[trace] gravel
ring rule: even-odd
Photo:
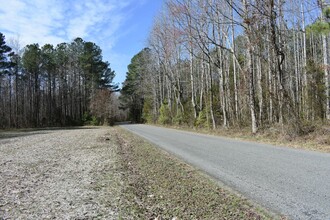
[[[118,203],[120,195],[120,176],[116,172],[116,146],[110,137],[111,128],[85,128],[60,130],[43,130],[37,131],[0,133],[0,219],[118,219]]]

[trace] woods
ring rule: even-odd
[[[115,75],[108,62],[102,60],[102,50],[94,43],[78,38],[69,43],[63,43],[56,45],[47,44],[41,47],[37,44],[28,45],[23,48],[13,40],[8,44],[1,33],[0,98],[0,124],[2,128],[78,125],[88,121],[98,124],[113,122],[115,117],[124,119],[125,115],[120,109],[129,109],[129,119],[135,122],[144,122],[185,125],[215,129],[219,127],[225,128],[250,127],[253,134],[261,129],[277,126],[290,128],[294,134],[303,134],[308,132],[310,123],[328,123],[330,116],[329,38],[330,32],[330,1],[322,0],[305,1],[301,0],[166,0],[162,9],[156,18],[149,35],[147,47],[133,57],[120,95],[120,105],[114,92],[119,90],[112,82]]]
[[[149,36],[148,48],[143,50],[133,58],[126,79],[123,85],[122,99],[128,99],[132,94],[136,95],[128,102],[124,102],[124,106],[131,107],[131,117],[136,121],[143,121],[166,124],[186,124],[192,126],[212,128],[251,127],[252,134],[273,125],[288,126],[296,135],[307,133],[309,123],[319,121],[323,123],[330,119],[329,82],[329,56],[330,6],[328,1],[318,0],[309,1],[297,0],[288,1],[278,0],[167,0],[155,21]],[[132,105],[138,109],[132,109]]]
[[[92,42],[87,42],[80,38],[77,38],[70,43],[62,43],[55,46],[48,44],[41,47],[37,44],[32,44],[25,47],[21,48],[18,41],[12,40],[10,48],[6,42],[4,35],[0,34],[0,53],[1,57],[0,74],[0,128],[42,127],[49,126],[64,126],[81,125],[89,121],[94,124],[99,124],[110,123],[114,114],[113,106],[118,107],[111,102],[111,97],[113,92],[118,90],[118,87],[112,83],[115,73],[110,67],[109,63],[103,60],[102,55],[102,51],[99,46]]]

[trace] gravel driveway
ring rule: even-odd
[[[85,128],[83,129],[51,130],[21,132],[1,133],[0,138],[0,219],[93,219],[97,218],[108,219],[118,219],[117,205],[120,193],[119,175],[116,174],[116,147],[110,139],[110,128]]]

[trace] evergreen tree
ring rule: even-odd
[[[6,95],[9,94],[9,98],[11,98],[11,91],[7,92],[3,91],[4,90],[3,81],[8,81],[5,79],[5,75],[10,75],[10,73],[9,69],[15,65],[12,61],[11,63],[10,57],[13,57],[14,53],[10,52],[13,50],[8,46],[7,46],[5,41],[5,37],[1,32],[0,35],[0,128],[5,127],[8,122],[10,125],[10,117],[9,120],[6,116],[6,104],[7,106],[6,99]],[[11,80],[11,77],[8,78]],[[10,110],[11,112],[11,108],[10,106]],[[11,113],[10,111],[10,115],[11,117]],[[11,82],[8,83],[11,84]],[[10,90],[10,88],[7,89]]]
[[[145,93],[146,93],[144,85],[147,85],[144,82],[146,77],[148,61],[148,56],[150,56],[150,49],[145,48],[131,59],[131,63],[128,66],[128,73],[127,71],[125,82],[123,83],[123,87],[121,91],[121,97],[122,109],[130,109],[130,119],[135,122],[143,122],[142,116],[145,97]]]
[[[13,50],[8,46],[7,46],[5,41],[5,37],[0,31],[0,73],[6,70],[14,65],[9,59],[10,56],[14,55],[11,51]]]

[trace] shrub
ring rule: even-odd
[[[100,124],[100,119],[95,116],[92,116],[91,121],[91,125],[95,126],[99,126]]]
[[[159,123],[164,125],[167,124],[171,124],[172,120],[171,117],[171,113],[168,105],[166,104],[162,104],[159,111],[160,111],[160,114],[158,120]]]
[[[180,110],[180,113],[179,111],[173,119],[173,123],[176,125],[181,125],[183,124],[185,120],[184,121],[184,116],[182,112]]]
[[[207,114],[207,110],[206,109],[202,109],[204,110],[200,111],[196,120],[195,125],[197,127],[203,127],[201,128],[209,127],[208,125],[207,116],[206,118]]]
[[[88,123],[91,121],[91,117],[89,113],[87,112],[85,112],[82,117],[82,121],[84,125],[90,124]]]
[[[142,119],[148,123],[152,123],[153,122],[152,107],[152,101],[150,99],[146,99],[143,106],[143,110]]]

